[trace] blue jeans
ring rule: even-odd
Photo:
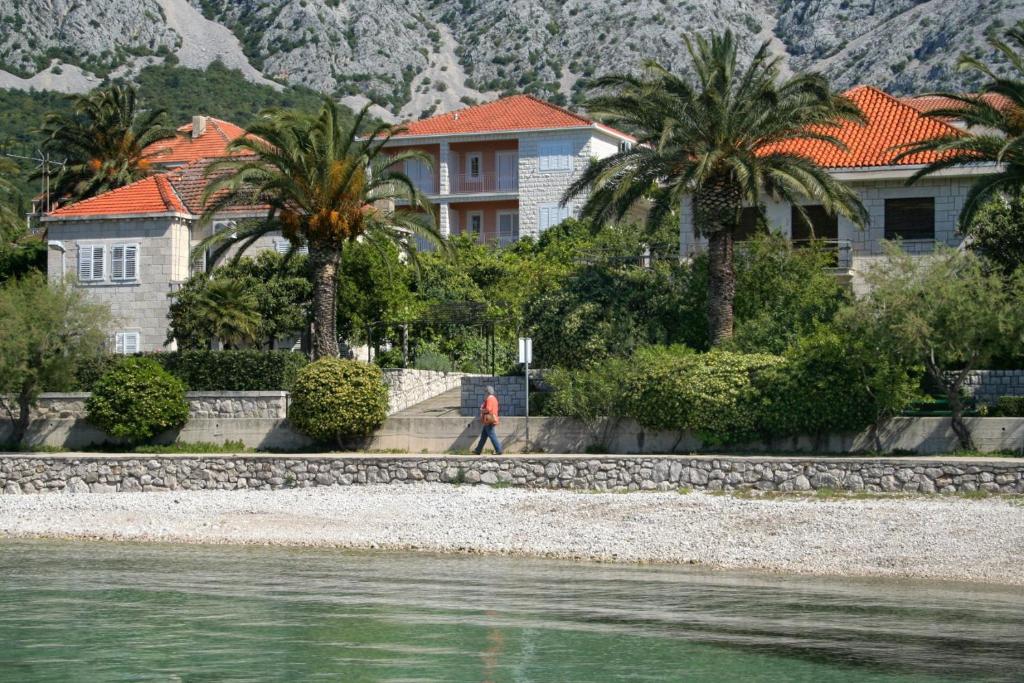
[[[474,452],[478,455],[481,453],[487,440],[490,439],[496,454],[500,455],[503,451],[501,443],[496,433],[495,426],[493,425],[483,425],[479,442]]]

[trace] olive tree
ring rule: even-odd
[[[84,291],[62,284],[49,284],[41,274],[32,274],[21,279],[8,281],[0,290],[0,396],[6,395],[3,405],[13,425],[12,442],[17,443],[23,439],[29,425],[30,411],[42,391],[67,389],[73,382],[75,369],[79,364],[103,353],[109,337],[108,327],[111,317],[108,305],[89,302]]]
[[[946,392],[952,414],[952,427],[963,448],[973,450],[973,441],[963,417],[962,387],[970,372],[982,367],[998,355],[1020,349],[1024,338],[1024,277],[1019,273],[1007,278],[986,269],[980,258],[972,253],[938,246],[935,253],[927,257],[913,257],[890,243],[887,247],[887,260],[865,274],[872,291],[856,304],[856,313],[862,320],[871,322],[886,339],[890,348],[902,352],[909,363],[922,363],[928,376]]]

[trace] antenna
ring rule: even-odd
[[[29,156],[10,153],[5,151],[3,155],[10,158],[19,159],[36,162],[36,169],[40,171],[40,188],[45,204],[45,209],[44,213],[49,213],[52,207],[52,202],[50,190],[50,185],[51,169],[55,169],[62,170],[66,165],[66,159],[59,162],[52,159],[48,152],[44,152],[37,148],[35,151],[35,156]]]

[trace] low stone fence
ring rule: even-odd
[[[247,455],[207,456],[86,456],[81,454],[64,456],[0,455],[0,489],[5,493],[152,491],[199,489],[274,489],[321,486],[345,486],[379,483],[445,482],[473,484],[501,484],[537,488],[589,490],[666,490],[679,487],[713,491],[751,489],[766,491],[800,491],[821,490],[920,493],[950,493],[980,491],[1005,494],[1024,494],[1024,462],[1006,459],[804,458],[766,458],[670,456],[650,457],[582,456],[462,458],[450,456],[263,457]]]
[[[464,416],[475,416],[479,414],[479,409],[486,395],[485,388],[489,385],[493,386],[499,402],[501,416],[526,416],[526,388],[524,376],[473,376],[462,379],[461,390],[460,414]]]
[[[219,391],[215,392],[187,392],[187,397],[191,418],[256,418],[283,419],[287,417],[288,405],[288,393],[284,391]],[[86,392],[74,393],[42,393],[32,413],[32,420],[85,419],[87,411],[85,405],[90,394]],[[4,408],[3,399],[0,399],[0,409]],[[12,410],[17,415],[17,407]]]
[[[964,388],[965,392],[981,403],[994,404],[1001,396],[1024,396],[1024,369],[1013,369],[1011,370],[979,370],[969,373],[965,381]]]
[[[450,390],[457,388],[461,385],[463,378],[469,376],[464,373],[435,371],[397,368],[399,369],[384,369],[384,377],[389,389],[389,415],[400,411]]]

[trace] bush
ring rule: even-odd
[[[155,360],[147,358],[127,358],[115,366],[96,383],[86,404],[88,420],[111,436],[136,444],[148,440],[160,432],[182,426],[188,419],[189,411],[184,384],[164,370]]]
[[[190,391],[257,391],[288,390],[292,385],[299,371],[309,363],[304,354],[288,351],[228,350],[219,351],[196,350],[157,354],[153,356],[169,372],[182,380]]]
[[[622,385],[628,378],[631,368],[629,361],[622,359],[609,359],[599,365],[580,370],[555,369],[544,373],[544,382],[553,388],[553,393],[548,394],[536,412],[552,416],[572,417],[580,420],[591,421],[610,416],[621,416],[629,413],[623,400]]]
[[[324,358],[307,366],[300,371],[292,389],[289,419],[296,428],[320,443],[338,443],[347,438],[369,435],[384,422],[388,407],[388,393],[380,367],[363,362],[330,358]]]
[[[996,404],[988,409],[987,415],[994,417],[1024,417],[1024,397],[1018,396],[1002,396],[997,400]]]

